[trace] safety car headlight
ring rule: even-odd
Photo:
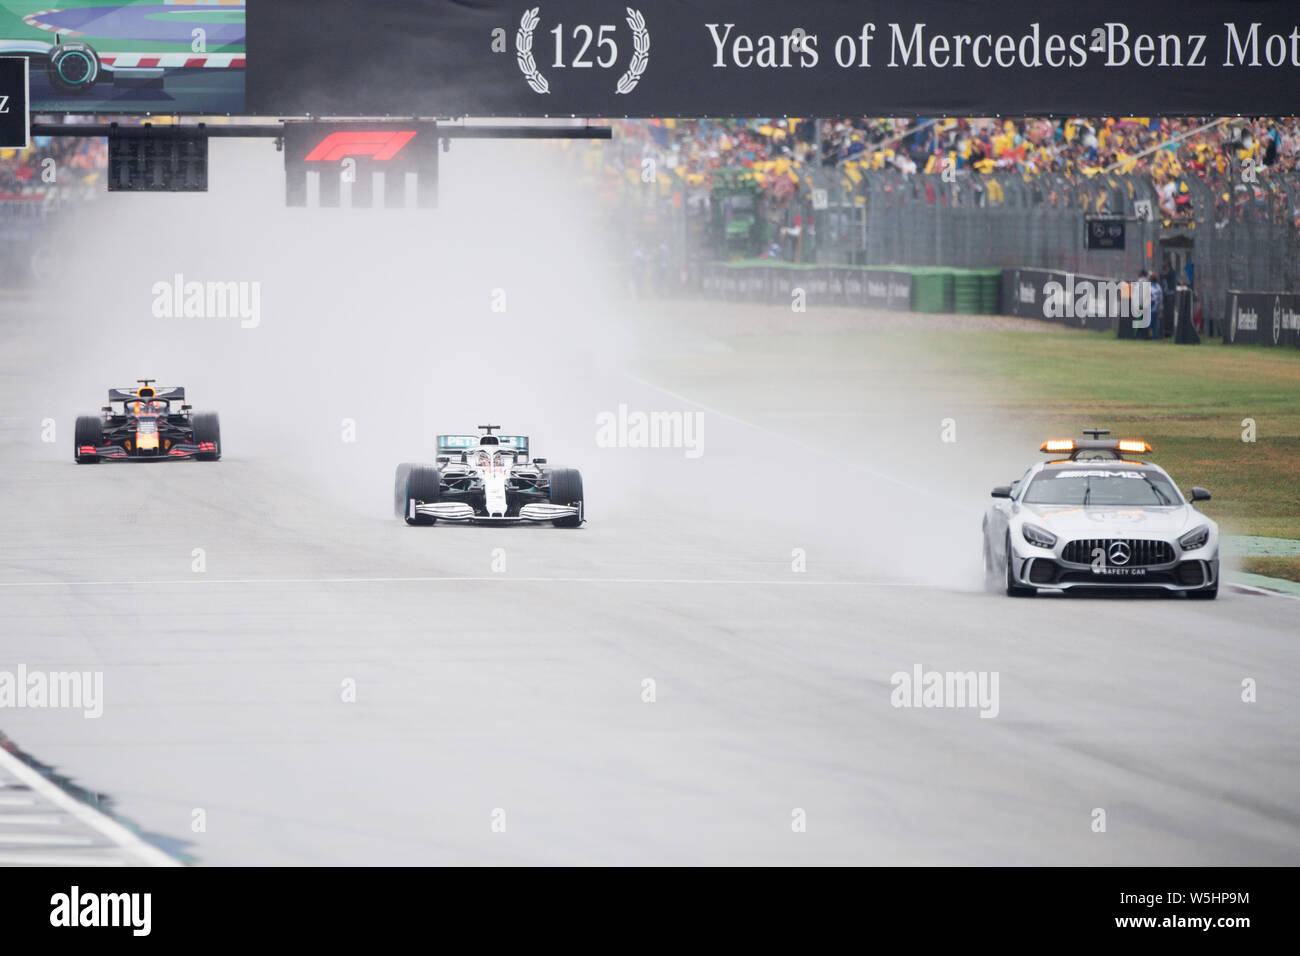
[[[1033,524],[1025,523],[1022,528],[1022,532],[1026,541],[1032,545],[1043,548],[1053,548],[1057,542],[1056,536],[1045,530]]]
[[[1207,542],[1210,530],[1208,526],[1202,526],[1181,537],[1178,542],[1181,549],[1185,551],[1192,550],[1202,547]]]

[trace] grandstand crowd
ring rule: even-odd
[[[1186,218],[1192,213],[1187,177],[1225,174],[1248,167],[1263,175],[1271,171],[1295,172],[1300,164],[1300,117],[1250,119],[1108,117],[1059,119],[916,119],[856,118],[725,120],[637,120],[620,122],[617,136],[640,145],[641,155],[660,159],[690,186],[708,190],[720,170],[746,171],[777,201],[789,200],[798,192],[801,177],[810,172],[895,171],[904,176],[945,171],[1090,176],[1106,172],[1151,175],[1164,219]]]
[[[66,137],[35,136],[29,149],[0,149],[0,199],[26,199],[74,190],[89,193],[84,187],[94,187],[102,180],[107,163],[107,144],[104,138],[83,139]]]
[[[790,199],[798,189],[800,173],[807,170],[892,170],[904,175],[956,171],[1035,173],[1044,172],[1088,176],[1107,171],[1149,174],[1155,183],[1165,218],[1186,214],[1189,197],[1183,179],[1253,164],[1261,171],[1300,169],[1300,117],[1214,121],[1206,118],[938,119],[849,118],[728,120],[631,120],[618,122],[617,136],[646,156],[654,156],[693,187],[709,188],[720,169],[750,173],[776,200]],[[0,151],[0,195],[10,197],[48,191],[55,185],[94,185],[102,178],[107,159],[106,140],[35,137],[30,149]],[[53,158],[59,178],[53,185],[42,178],[44,160]]]

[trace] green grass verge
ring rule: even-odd
[[[1009,413],[1026,422],[1093,421],[1116,432],[1151,441],[1154,458],[1181,483],[1210,487],[1216,497],[1203,508],[1231,533],[1300,539],[1300,350],[1221,345],[1217,340],[1193,347],[1157,342],[1117,340],[1112,333],[1063,330],[1034,334],[1012,331],[918,332],[915,345],[954,374],[984,386],[983,394],[997,394]],[[1255,442],[1243,442],[1244,419],[1254,420]]]
[[[1290,557],[1251,557],[1240,559],[1239,564],[1242,571],[1296,582],[1300,582],[1300,558]]]

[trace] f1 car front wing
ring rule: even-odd
[[[536,523],[547,522],[568,517],[583,518],[582,504],[572,506],[547,503],[529,503],[522,506],[517,516],[492,516],[476,514],[471,505],[461,502],[440,502],[421,504],[412,499],[408,503],[408,517],[413,518],[419,515],[446,521],[499,524]]]
[[[216,451],[216,444],[211,442],[187,443],[180,442],[172,444],[167,451],[153,455],[133,454],[120,445],[105,445],[99,446],[85,445],[78,447],[78,454],[82,456],[93,455],[104,461],[128,461],[171,460],[194,458],[201,453],[211,453]]]

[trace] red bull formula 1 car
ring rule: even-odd
[[[152,379],[142,379],[137,388],[110,389],[101,415],[80,416],[76,419],[74,456],[77,463],[94,463],[106,461],[195,459],[202,461],[217,461],[221,456],[219,417],[215,412],[193,412],[191,406],[185,403],[185,390],[181,387],[155,387]]]

